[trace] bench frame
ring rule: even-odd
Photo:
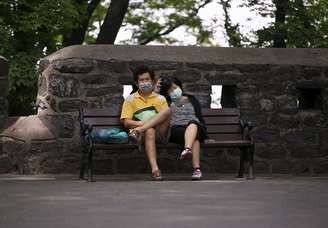
[[[241,119],[239,110],[235,108],[226,108],[222,109],[202,109],[202,114],[207,126],[210,138],[214,138],[216,142],[206,142],[201,144],[201,148],[240,148],[240,155],[239,170],[237,176],[239,178],[244,178],[244,173],[245,163],[248,162],[248,175],[247,179],[254,179],[254,160],[255,146],[252,135],[253,126],[250,122],[246,122]],[[91,132],[98,127],[116,127],[123,128],[119,119],[120,109],[100,109],[80,108],[79,115],[81,134],[81,143],[83,151],[81,161],[81,165],[79,177],[81,180],[94,181],[93,176],[93,155],[96,150],[113,150],[122,148],[137,149],[137,145],[132,143],[122,144],[98,144],[93,142],[89,137]],[[158,148],[178,148],[178,145],[171,143],[164,145],[159,145]],[[87,173],[87,177],[85,180],[85,171]]]

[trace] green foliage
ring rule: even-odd
[[[3,0],[0,4],[0,55],[4,56],[10,61],[9,88],[9,115],[25,115],[33,113],[33,108],[30,104],[35,101],[37,90],[37,61],[44,56],[55,51],[61,47],[61,34],[65,33],[78,24],[81,19],[77,16],[80,9],[72,0]]]
[[[285,23],[276,27],[273,22],[266,27],[253,32],[256,34],[257,39],[252,45],[256,47],[273,47],[273,38],[276,33],[282,30],[286,31],[285,42],[286,40],[286,46],[290,48],[328,48],[328,17],[327,19],[328,11],[328,0],[289,0],[286,13]],[[276,14],[276,8],[274,4],[278,3],[278,0],[273,1],[273,4],[262,0],[247,0],[247,6],[260,13],[261,16],[274,18]]]
[[[185,28],[186,32],[197,39],[197,44],[209,44],[213,33],[213,31],[205,26],[198,14],[199,10],[212,1],[210,0],[153,0],[145,0],[136,2],[130,4],[130,7],[125,19],[124,25],[132,32],[132,39],[126,40],[122,43],[129,44],[147,44],[153,41],[166,44],[171,44],[179,41],[168,35],[178,28]]]

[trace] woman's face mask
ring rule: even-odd
[[[152,91],[153,90],[153,86],[151,82],[145,82],[143,83],[139,83],[138,88],[139,86],[139,90],[143,93],[148,93]]]
[[[172,100],[176,100],[180,98],[182,95],[182,90],[178,87],[174,89],[169,95],[170,96]]]

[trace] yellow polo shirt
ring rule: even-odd
[[[165,97],[156,93],[152,92],[152,94],[146,99],[140,95],[138,91],[128,96],[125,100],[122,107],[122,110],[120,119],[133,119],[133,116],[135,112],[141,109],[142,109],[150,107],[154,107],[155,108],[157,112],[159,112],[164,109],[168,108],[168,105],[166,100]]]

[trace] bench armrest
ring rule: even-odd
[[[250,121],[247,121],[240,119],[240,124],[243,137],[243,139],[252,140],[254,139],[252,137],[253,131],[255,127],[254,123]]]

